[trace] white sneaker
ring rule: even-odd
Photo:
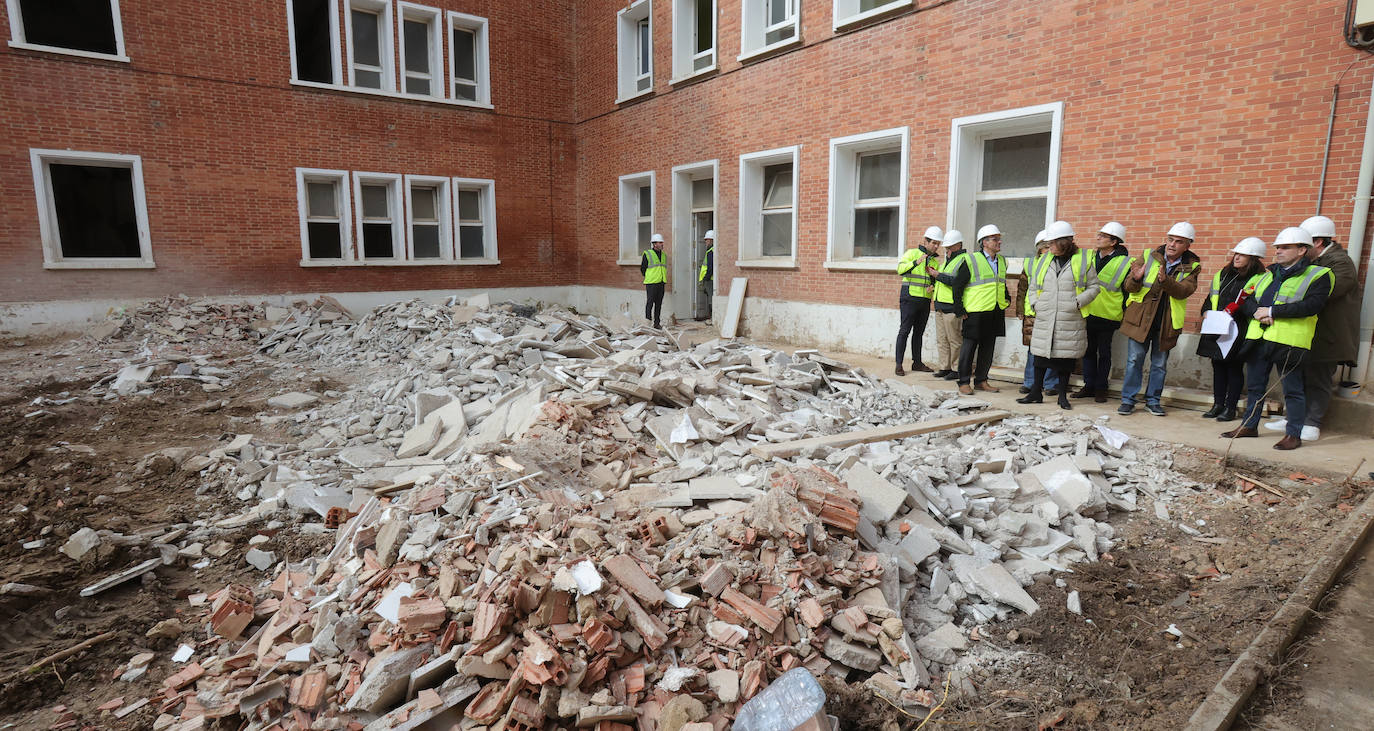
[[[1272,431],[1285,431],[1287,422],[1286,418],[1280,418],[1263,424],[1264,429]]]
[[[1320,429],[1317,427],[1309,425],[1304,425],[1302,428],[1300,438],[1303,442],[1316,441],[1320,438]]]

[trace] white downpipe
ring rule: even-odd
[[[1374,82],[1371,82],[1371,95],[1368,102],[1368,115],[1365,132],[1349,240],[1349,253],[1358,270],[1360,259],[1363,249],[1370,206],[1371,186],[1374,186]],[[1359,332],[1358,365],[1353,379],[1363,384],[1368,374],[1371,352],[1371,341],[1374,337],[1374,287],[1369,280],[1371,276],[1367,274],[1361,308]],[[1372,268],[1367,271],[1374,275],[1374,245],[1370,249],[1370,263]]]

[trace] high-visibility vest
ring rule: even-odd
[[[952,305],[954,301],[952,287],[936,279],[934,286],[934,295],[936,302]],[[960,251],[948,259],[940,270],[941,274],[953,276],[957,269],[967,257],[968,252]]]
[[[927,272],[926,266],[927,262],[933,255],[918,247],[904,251],[897,267],[897,272],[902,275],[902,291],[912,298],[931,298],[933,279]]]
[[[1054,256],[1049,252],[1045,252],[1038,257],[1032,265],[1032,269],[1029,273],[1026,312],[1033,316],[1034,312],[1033,303],[1044,290],[1044,279],[1051,266]],[[1090,267],[1088,260],[1089,253],[1081,248],[1070,260],[1070,265],[1074,277],[1076,294],[1081,294],[1086,290],[1089,283],[1088,278]],[[1086,306],[1080,309],[1080,313],[1086,317],[1088,313]]]
[[[1157,280],[1160,273],[1164,268],[1160,261],[1147,253],[1150,265],[1139,291],[1130,293],[1126,300],[1127,306],[1141,302]],[[1172,327],[1176,330],[1182,329],[1186,315],[1186,299],[1168,297],[1169,301]],[[1191,265],[1186,267],[1180,266],[1175,276],[1176,280],[1181,281],[1200,268],[1200,263],[1195,261]]]
[[[699,282],[706,279],[708,272],[707,260],[713,253],[714,248],[712,245],[706,252],[699,270]]]
[[[996,271],[980,251],[977,255],[969,256],[970,280],[963,293],[963,305],[966,312],[984,312],[991,311],[995,308],[1006,309],[1009,303],[1005,280],[1006,266],[1005,260],[999,253],[996,257]]]
[[[664,258],[662,253],[650,248],[645,251],[648,263],[645,271],[644,280],[644,284],[662,283],[666,282],[666,267]]]
[[[1084,316],[1095,316],[1117,322],[1122,321],[1124,312],[1122,286],[1134,260],[1129,254],[1114,257],[1098,272],[1099,286],[1099,293],[1084,309]]]
[[[1271,326],[1265,327],[1253,318],[1248,325],[1246,340],[1263,340],[1309,350],[1317,327],[1318,314],[1302,318],[1275,318]],[[1306,295],[1312,283],[1320,277],[1326,276],[1334,286],[1334,274],[1330,269],[1310,264],[1300,277],[1289,277],[1279,285],[1279,290],[1273,302],[1275,306],[1301,301]],[[1261,298],[1272,284],[1274,279],[1272,271],[1266,271],[1255,284],[1254,297]]]
[[[1222,288],[1222,283],[1221,278],[1225,270],[1224,267],[1216,273],[1213,278],[1211,288],[1208,296],[1209,310],[1220,310],[1219,296]],[[1249,278],[1241,290],[1253,294],[1258,281],[1264,276],[1263,270],[1261,273],[1253,275]]]

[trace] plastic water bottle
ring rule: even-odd
[[[811,673],[805,667],[798,667],[786,672],[742,707],[733,726],[733,731],[791,731],[811,719],[824,709],[826,695]]]

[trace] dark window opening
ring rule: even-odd
[[[293,18],[297,79],[322,83],[336,83],[333,64],[334,42],[330,27],[330,0],[293,0]]]
[[[62,258],[140,258],[141,254],[131,168],[49,164],[49,171]]]
[[[394,257],[393,237],[393,226],[389,223],[364,223],[363,228],[363,240],[364,256],[369,259],[382,259]]]
[[[341,232],[341,223],[307,223],[309,254],[309,259],[342,259]]]
[[[19,0],[24,39],[26,43],[115,55],[118,51],[111,0]]]
[[[461,226],[460,231],[460,257],[465,259],[474,258],[483,258],[485,254],[483,235],[483,226]]]

